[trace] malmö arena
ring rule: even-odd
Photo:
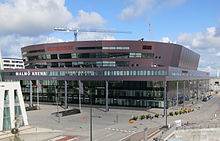
[[[197,100],[205,96],[208,90],[209,78],[209,73],[197,70],[200,56],[191,50],[183,46],[177,44],[157,42],[145,41],[114,40],[104,41],[99,41],[81,41],[43,44],[27,46],[21,49],[25,67],[25,69],[4,70],[1,77],[6,81],[19,80],[21,84],[24,100],[29,101],[51,102],[53,103],[57,101],[67,104],[90,104],[90,98],[93,105],[98,105],[136,107],[148,107],[163,108],[165,99],[168,107],[184,103],[185,100],[193,99]]]

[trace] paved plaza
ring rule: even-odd
[[[71,140],[82,141],[88,141],[90,138],[90,107],[82,107],[82,113],[63,117],[57,117],[56,115],[52,115],[53,112],[65,110],[55,105],[46,105],[40,104],[40,110],[30,111],[27,112],[29,124],[29,126],[23,127],[21,128],[20,137],[26,141],[51,141],[62,138],[75,138]],[[153,132],[165,124],[165,118],[163,117],[155,118],[151,120],[147,119],[141,120],[139,119],[132,124],[128,122],[133,115],[139,116],[143,114],[154,114],[158,113],[163,114],[163,109],[153,109],[145,110],[113,109],[111,107],[109,112],[105,112],[103,108],[93,108],[93,141],[116,141],[143,130],[147,127],[148,129],[147,133],[149,134]],[[192,123],[199,123],[210,120],[214,118],[219,117],[220,113],[220,95],[214,95],[214,98],[206,102],[199,101],[193,105],[189,101],[186,106],[196,110],[193,112],[177,116],[168,117],[168,124],[173,124],[175,120],[181,119],[185,123],[187,122]],[[2,132],[0,135],[0,141],[8,141],[10,136],[9,132]],[[176,107],[172,107],[167,111],[174,111],[181,108],[180,106]],[[74,107],[69,106],[69,109],[78,107],[72,106]]]

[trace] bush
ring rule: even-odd
[[[152,115],[148,114],[146,115],[146,119],[148,119],[152,117],[150,116]]]
[[[12,134],[18,134],[19,132],[20,131],[16,128],[12,128],[11,131]]]
[[[141,115],[140,118],[141,120],[145,119],[145,115]]]
[[[173,116],[173,112],[169,112],[169,115],[172,116]]]
[[[156,116],[154,117],[159,118],[160,113],[159,115],[158,113],[154,115]]]
[[[179,113],[179,111],[175,111],[175,115],[178,115]]]
[[[183,113],[187,113],[188,109],[187,111],[186,107],[183,111]]]
[[[130,119],[133,120],[135,120],[135,122],[138,118],[138,116],[134,116]]]

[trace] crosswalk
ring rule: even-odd
[[[72,136],[60,135],[62,136],[58,136],[54,138],[47,140],[50,141],[76,141],[78,138],[78,136]]]
[[[136,133],[136,131],[132,130],[128,130],[116,128],[105,128],[105,130],[116,131],[117,132],[130,133]]]

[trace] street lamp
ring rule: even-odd
[[[52,77],[53,82],[54,80],[53,84],[55,91],[56,102],[57,110],[56,116],[58,117],[58,123],[60,123],[60,117],[59,113],[58,100],[58,95],[56,85],[55,86],[56,77]]]
[[[92,141],[92,92],[91,94],[89,89],[88,91],[88,95],[90,95],[90,141]]]

